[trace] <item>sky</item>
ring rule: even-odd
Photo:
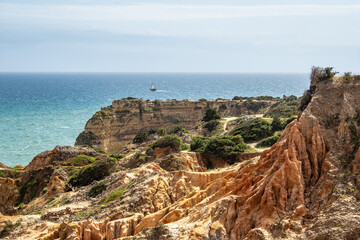
[[[290,1],[276,0],[176,0],[116,0],[112,1],[84,0],[0,0],[0,72],[288,72],[301,73],[310,71],[311,66],[333,66],[337,71],[360,73],[360,0],[294,0]]]

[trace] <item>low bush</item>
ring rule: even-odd
[[[238,126],[233,129],[229,134],[232,136],[241,135],[245,142],[259,141],[258,140],[268,137],[272,135],[271,126],[269,122],[261,118],[253,118],[255,119],[246,120],[242,120],[240,121]]]
[[[190,149],[191,151],[204,152],[205,148],[207,145],[209,141],[209,138],[205,137],[198,136],[194,138],[190,144]]]
[[[116,159],[112,158],[106,158],[108,159],[99,160],[87,166],[81,168],[80,170],[74,171],[72,173],[68,180],[68,183],[73,186],[85,186],[89,184],[95,180],[100,180],[109,175],[114,169],[114,167],[116,163]]]
[[[157,134],[160,136],[164,136],[165,134],[165,129],[164,128],[160,128],[157,130]]]
[[[146,141],[148,136],[146,132],[142,132],[138,133],[135,137],[134,136],[133,143],[142,143]]]
[[[170,147],[176,151],[180,151],[181,146],[182,142],[180,138],[178,136],[174,135],[165,135],[148,146],[153,149],[157,148],[161,148]]]
[[[220,121],[218,120],[212,120],[208,122],[204,125],[204,129],[205,128],[210,132],[214,131],[220,124]]]
[[[102,193],[102,192],[106,190],[107,186],[105,181],[102,181],[98,183],[93,186],[92,187],[88,193],[87,195],[90,197],[95,197]]]
[[[95,160],[95,158],[90,156],[83,155],[79,155],[81,156],[76,157],[73,159],[73,163],[76,165],[81,164],[89,164],[94,162]]]
[[[245,151],[248,147],[244,142],[241,136],[232,136],[234,137],[226,136],[221,136],[219,137],[214,137],[210,138],[208,143],[205,148],[203,153],[206,155],[214,156],[225,159],[233,159],[238,155],[239,155]]]
[[[269,117],[273,118],[277,116],[281,118],[287,118],[295,116],[298,114],[298,107],[300,99],[293,95],[292,95],[283,99],[272,105],[269,109],[265,114],[264,117]]]
[[[280,118],[276,115],[275,115],[271,124],[271,128],[273,132],[278,131],[283,129],[283,124]]]
[[[168,134],[172,134],[185,133],[189,133],[189,131],[184,128],[186,127],[179,125],[175,125],[177,126],[171,127],[173,128],[169,130],[168,133]]]
[[[250,147],[245,144],[241,136],[237,135],[238,136],[220,136],[207,138],[203,137],[198,137],[194,138],[190,145],[192,151],[196,151],[206,155],[218,157],[226,160],[230,163],[232,163],[232,160],[238,155],[242,153]]]
[[[217,120],[221,118],[221,116],[218,112],[216,108],[206,108],[205,111],[204,118],[203,116],[202,121],[208,122],[212,120]]]
[[[265,147],[270,147],[276,143],[280,137],[281,136],[280,134],[276,134],[276,135],[269,137],[263,140],[255,146],[258,148]]]

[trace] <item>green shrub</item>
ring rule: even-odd
[[[220,121],[218,120],[212,120],[208,122],[204,125],[204,129],[205,128],[209,131],[211,132],[215,130],[220,124]]]
[[[264,117],[270,117],[275,118],[273,117],[277,116],[281,118],[287,118],[292,117],[298,114],[298,106],[300,99],[293,95],[292,95],[284,99],[282,99],[277,102],[271,106],[267,112],[265,113]]]
[[[84,186],[89,184],[95,180],[100,180],[105,177],[109,175],[114,169],[114,167],[116,163],[116,159],[112,158],[109,158],[105,160],[99,160],[87,166],[83,167],[79,170],[73,171],[71,176],[70,176],[68,181],[70,185],[75,186]]]
[[[160,136],[164,136],[165,134],[165,129],[164,128],[160,128],[157,130],[157,134]]]
[[[268,121],[265,120],[261,118],[253,118],[255,119],[247,120],[242,120],[237,127],[233,129],[230,133],[231,136],[235,136],[238,135],[242,136],[245,142],[257,141],[266,137],[271,136],[271,127]]]
[[[212,120],[216,120],[221,118],[221,116],[218,112],[216,108],[207,108],[206,107],[204,116],[202,120],[203,121],[208,122]]]
[[[147,140],[148,135],[147,134],[146,132],[142,132],[138,133],[135,137],[134,136],[133,143],[142,143]]]
[[[338,72],[332,70],[335,68],[331,67],[325,67],[327,68],[317,67],[313,66],[311,72],[310,79],[312,84],[316,83],[316,82],[328,80],[332,80],[333,78]]]
[[[217,137],[211,137],[203,152],[203,154],[207,155],[214,156],[225,159],[229,159],[231,160],[235,158],[246,150],[248,147],[244,142],[241,136],[221,136]]]
[[[102,192],[106,190],[107,186],[105,181],[100,181],[102,182],[99,182],[93,186],[92,187],[88,193],[88,196],[91,197],[95,197],[102,193]]]
[[[245,144],[241,136],[237,135],[238,136],[220,136],[207,138],[203,137],[195,137],[190,145],[192,151],[196,151],[201,153],[205,155],[213,156],[225,159],[228,159],[228,163],[231,163],[234,158],[238,155],[242,153],[250,147]]]
[[[350,72],[345,72],[343,77],[343,81],[346,83],[350,83],[353,79],[352,73]]]
[[[179,125],[175,125],[177,126],[173,126],[172,129],[171,128],[168,132],[168,134],[177,134],[181,132],[182,133],[189,133],[189,131],[184,128],[186,127]]]
[[[198,136],[194,138],[193,139],[191,143],[190,142],[190,147],[191,151],[203,152],[205,149],[205,148],[209,141],[209,138]]]
[[[94,148],[95,151],[101,154],[106,154],[106,152],[101,148]]]
[[[109,194],[101,200],[101,203],[106,205],[120,197],[124,195],[125,191],[129,189],[134,183],[132,182],[128,183],[130,184],[124,185],[123,185],[119,187],[114,190]]]
[[[73,159],[73,163],[77,165],[82,163],[89,164],[94,162],[95,160],[95,158],[90,156],[83,155],[79,155],[81,156],[76,157]]]
[[[263,147],[270,147],[276,143],[280,137],[281,136],[280,134],[276,134],[276,135],[269,137],[263,140],[255,146],[258,148]]]
[[[153,149],[157,148],[161,148],[170,147],[176,151],[178,151],[180,150],[182,141],[181,140],[178,136],[174,135],[165,135],[157,140],[148,146],[151,147]]]
[[[120,155],[112,154],[109,156],[112,158],[114,158],[118,160],[124,158],[124,155]]]
[[[283,124],[280,118],[276,115],[275,115],[271,124],[271,128],[273,132],[278,131],[283,129]]]

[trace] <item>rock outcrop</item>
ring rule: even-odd
[[[90,148],[75,147],[69,146],[57,146],[52,150],[44,151],[33,158],[33,160],[27,165],[25,169],[28,170],[35,170],[41,168],[52,166],[55,166],[67,159],[83,154],[89,156],[95,156],[99,155],[96,151]]]
[[[114,154],[118,154],[125,145],[132,142],[136,134],[140,133],[141,131],[156,130],[160,128],[169,129],[175,125],[181,125],[190,130],[197,126],[199,122],[202,118],[207,107],[216,108],[222,116],[239,116],[243,114],[255,114],[264,113],[268,107],[275,103],[271,101],[260,101],[254,100],[250,101],[232,100],[197,101],[181,100],[183,101],[171,100],[164,101],[156,100],[155,101],[136,99],[123,99],[113,101],[112,105],[103,109],[95,114],[87,123],[84,130],[78,137],[75,144],[79,146],[84,145],[91,146],[95,148],[101,148],[107,152]]]
[[[359,209],[360,191],[360,95],[360,84],[340,84],[324,81],[312,86],[313,95],[304,111],[291,123],[287,126],[277,143],[263,152],[261,156],[207,172],[202,163],[201,157],[195,153],[182,153],[178,154],[187,170],[168,171],[162,168],[156,156],[163,156],[166,149],[153,152],[155,160],[132,169],[119,170],[104,179],[107,188],[97,196],[89,200],[86,210],[69,210],[68,221],[54,224],[50,227],[44,227],[41,232],[27,239],[57,239],[109,240],[116,239],[245,239],[249,240],[268,239],[360,239],[360,213]],[[90,125],[95,128],[94,122],[99,123],[95,136],[101,136],[97,146],[112,148],[106,141],[114,130],[115,115],[111,113],[108,118],[90,120],[86,131],[91,131]],[[93,183],[73,193],[72,199],[87,199],[85,194],[98,183]],[[100,125],[104,127],[103,135],[99,135],[101,131]],[[116,198],[108,199],[116,193]],[[53,211],[50,216],[57,216]]]

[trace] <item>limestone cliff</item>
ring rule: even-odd
[[[84,131],[77,137],[75,145],[87,145],[97,148],[101,148],[107,152],[117,154],[125,144],[132,142],[136,134],[142,131],[146,131],[151,129],[156,130],[160,128],[169,129],[175,125],[182,125],[189,130],[194,128],[202,118],[207,107],[216,108],[222,116],[239,116],[242,114],[253,114],[264,113],[268,107],[275,103],[271,101],[256,101],[258,100],[249,101],[233,100],[195,101],[181,100],[183,101],[171,100],[164,101],[156,100],[155,101],[136,99],[123,99],[113,101],[112,105],[103,109],[95,114],[87,123]]]
[[[72,192],[64,193],[73,202],[56,209],[44,209],[41,225],[29,225],[29,231],[21,234],[19,239],[82,239],[86,240],[139,239],[267,239],[360,239],[360,212],[359,207],[360,193],[360,94],[360,84],[323,81],[312,86],[312,95],[307,106],[297,119],[287,126],[277,143],[262,153],[259,157],[221,168],[207,171],[202,164],[201,157],[193,153],[180,152],[178,160],[188,166],[183,170],[168,171],[162,168],[157,159],[132,169],[119,169],[103,180],[107,185],[106,189],[97,196],[90,199],[86,195],[97,183],[96,182]],[[112,129],[115,115],[109,113],[110,118],[93,119],[89,121],[86,131],[90,131],[95,121],[106,129]],[[118,197],[108,201],[116,192]],[[126,161],[133,156],[126,156],[122,161]],[[153,154],[162,155],[161,151]]]

